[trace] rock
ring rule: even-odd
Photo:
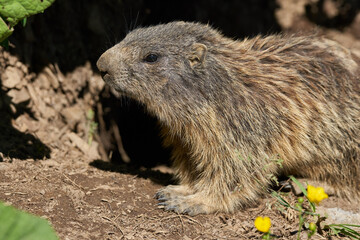
[[[13,165],[9,163],[1,163],[0,166],[0,171],[8,171],[12,169],[13,169]],[[2,157],[1,156],[2,154],[0,153],[0,161]]]
[[[91,76],[89,80],[89,89],[90,93],[94,95],[98,95],[103,89],[105,85],[105,83],[101,77],[101,76],[96,74],[92,76]]]
[[[39,106],[38,106],[42,116],[47,119],[53,119],[56,115],[56,111],[51,107],[49,107],[44,104],[39,104]]]
[[[29,117],[28,114],[22,114],[24,115],[20,115],[15,121],[15,123],[20,132],[24,132],[28,130],[31,132],[35,132],[40,128],[40,124],[39,121],[37,121]]]
[[[49,67],[45,67],[44,72],[47,77],[48,80],[53,88],[56,89],[59,87],[59,82],[57,77]]]
[[[9,65],[14,66],[17,64],[18,64],[18,58],[12,55],[9,55],[7,59],[8,59],[8,61]]]
[[[344,210],[340,208],[337,207],[333,208],[327,208],[322,206],[318,206],[320,207],[317,207],[317,213],[328,216],[328,220],[327,218],[326,221],[328,224],[334,223],[339,224],[353,224],[360,225],[360,209],[358,209],[358,212]]]
[[[309,2],[306,0],[278,0],[278,3],[280,7],[276,10],[275,15],[278,21],[280,26],[284,29],[288,29],[294,25],[294,22],[298,21],[298,20],[305,12],[305,5]]]
[[[7,88],[9,89],[14,88],[21,83],[21,81],[24,77],[24,76],[23,72],[19,69],[15,67],[10,66],[5,69],[5,70],[1,75],[2,85]]]
[[[63,109],[61,112],[61,114],[65,119],[65,120],[71,128],[72,129],[74,129],[76,124],[80,122],[85,120],[85,115],[82,109],[77,105],[75,105],[75,106]]]
[[[50,81],[48,80],[47,75],[43,74],[45,73],[42,73],[38,74],[35,80],[35,83],[38,85],[40,89],[46,89],[46,90],[50,89],[51,85],[50,86]]]
[[[67,135],[72,143],[78,148],[86,155],[92,160],[99,159],[100,157],[100,156],[97,149],[98,149],[98,142],[97,144],[94,140],[91,145],[89,145],[81,138],[75,133],[73,132],[70,133],[67,134]]]
[[[30,96],[28,92],[25,88],[20,89],[22,90],[12,89],[6,94],[12,98],[11,101],[15,104],[17,104],[28,101],[30,100]]]
[[[151,169],[151,170],[156,171],[160,171],[161,173],[168,174],[174,174],[174,173],[173,169],[165,165],[161,165],[157,166]]]

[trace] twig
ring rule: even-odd
[[[178,216],[180,220],[182,227],[182,231],[184,234],[184,223],[182,218],[180,214],[177,213]]]
[[[27,84],[26,87],[30,96],[30,97],[32,100],[32,101],[37,109],[39,109],[38,104],[39,106],[39,101],[37,97],[37,95],[32,85],[31,84]]]
[[[103,118],[103,110],[101,102],[97,103],[97,114],[99,126],[99,132],[100,136],[96,134],[95,133],[95,138],[96,140],[99,144],[99,151],[102,158],[108,162],[110,158],[109,158],[106,152],[106,149],[102,140],[101,139],[101,135],[105,133],[106,131],[106,126],[105,122]]]
[[[94,135],[95,139],[99,145],[99,152],[101,156],[101,158],[108,162],[110,161],[110,160],[107,154],[106,155],[106,151],[103,143],[101,140],[100,136],[97,134]]]
[[[184,215],[182,216],[193,222],[198,224],[199,225],[203,228],[204,226],[199,222],[191,217],[187,215]]]
[[[72,184],[82,190],[84,190],[84,188],[77,184],[72,180],[64,174],[62,173],[61,173],[65,178],[71,182],[71,184]]]
[[[183,215],[181,214],[182,217],[184,217],[189,220],[199,225],[203,228],[203,225],[199,222],[191,217],[187,215]],[[166,217],[162,218],[161,221],[170,219],[180,216],[180,214],[176,214],[178,215],[173,215]]]
[[[70,126],[66,125],[62,128],[61,128],[55,139],[60,139],[66,132],[69,128],[69,127]]]
[[[99,103],[97,103],[97,111],[99,126],[100,131],[102,132],[106,132],[106,126],[105,122],[103,118],[103,110],[102,105],[99,101]]]
[[[29,193],[17,192],[12,192],[15,194],[23,195],[27,195]]]
[[[123,231],[120,227],[114,220],[109,218],[105,216],[102,216],[103,219],[107,220],[113,224],[121,233],[124,237],[124,232]]]
[[[122,159],[125,163],[129,163],[130,162],[130,158],[127,154],[123,146],[122,139],[120,133],[120,131],[117,124],[116,124],[114,120],[111,120],[111,125],[114,135],[117,145],[119,153],[120,153]]]
[[[170,216],[164,217],[160,220],[162,221],[170,219],[175,218],[178,216],[176,215],[172,215]]]

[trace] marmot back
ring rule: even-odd
[[[289,174],[325,181],[335,188],[337,194],[347,197],[359,197],[360,189],[360,81],[359,58],[335,42],[322,38],[275,35],[237,41],[225,37],[209,26],[197,23],[173,22],[167,24],[137,29],[129,33],[124,40],[105,52],[98,61],[97,65],[105,81],[117,91],[142,103],[160,122],[165,145],[172,148],[173,166],[181,185],[164,187],[156,195],[165,209],[188,214],[209,213],[217,211],[231,212],[254,202],[266,190],[272,175]],[[283,159],[282,167],[276,163]]]

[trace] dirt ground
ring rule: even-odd
[[[153,197],[158,189],[173,182],[170,168],[162,162],[152,167],[111,160],[114,152],[108,149],[109,144],[118,148],[118,154],[125,158],[127,141],[121,142],[122,128],[104,116],[115,109],[106,106],[103,99],[111,94],[94,67],[93,60],[79,62],[71,68],[61,69],[56,61],[47,63],[41,54],[36,55],[39,59],[35,61],[29,47],[15,38],[10,51],[0,49],[0,200],[23,210],[48,219],[61,239],[261,239],[261,234],[255,230],[253,222],[257,216],[269,216],[272,221],[272,234],[279,239],[296,239],[298,227],[296,213],[291,210],[284,212],[279,211],[274,199],[269,196],[259,200],[259,205],[231,214],[216,213],[208,215],[190,216],[164,211]],[[343,26],[332,26],[324,17],[316,18],[306,12],[305,4],[312,1],[277,0],[279,7],[274,14],[281,29],[286,32],[311,32],[315,31],[341,43],[360,56],[360,14],[356,12],[349,23],[342,19],[341,6],[337,6],[335,1],[325,1],[324,8],[327,16],[339,17]],[[330,198],[322,202],[318,211],[329,214],[329,221],[336,223],[345,223],[360,224],[360,207],[331,195]],[[147,149],[140,146],[135,150],[142,153],[143,162],[154,161],[147,156]],[[290,192],[283,195],[291,203],[296,202],[296,196]],[[25,29],[24,37],[31,42],[34,33]],[[98,122],[97,130],[92,134],[93,122]],[[327,239],[317,233],[312,239]],[[110,131],[113,138],[105,138]],[[301,239],[306,239],[306,233],[303,232]],[[330,239],[339,239],[342,237],[334,237]]]

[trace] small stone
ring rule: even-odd
[[[77,105],[75,105],[75,106],[63,109],[61,113],[62,116],[64,117],[66,122],[70,125],[71,129],[74,129],[76,125],[76,124],[85,119],[85,115],[82,109]]]
[[[15,120],[16,125],[21,132],[26,132],[24,131],[28,130],[31,132],[36,132],[40,127],[40,122],[35,120],[31,118],[26,114],[24,114],[20,116]]]
[[[8,57],[9,65],[14,66],[18,63],[18,58],[12,55],[9,55]]]
[[[40,89],[46,89],[46,90],[50,89],[51,85],[50,86],[50,81],[48,81],[47,76],[43,73],[39,73],[35,79],[35,84],[37,84],[38,85]]]
[[[91,159],[99,159],[100,157],[100,156],[97,149],[98,149],[98,143],[94,141],[92,142],[91,146],[76,134],[77,133],[72,132],[70,133],[67,134],[67,135],[71,142],[77,147],[86,155]]]
[[[9,89],[14,88],[19,84],[20,84],[24,76],[23,72],[19,69],[15,67],[10,66],[5,69],[5,71],[1,74],[2,84],[3,86]]]
[[[15,114],[16,114],[17,111],[15,106],[13,105],[15,104],[10,104],[9,106],[12,113]]]
[[[42,165],[50,167],[58,166],[60,164],[54,160],[48,159],[50,160],[47,160],[41,161]]]
[[[39,109],[41,113],[41,114],[44,118],[49,119],[53,118],[57,115],[56,114],[55,110],[51,107],[49,107],[44,104],[39,104]]]
[[[45,67],[44,72],[48,80],[53,88],[56,89],[59,87],[59,82],[57,77],[49,67]]]
[[[92,95],[98,95],[100,91],[104,88],[105,84],[106,83],[102,80],[101,76],[96,74],[97,75],[93,75],[89,80],[89,90]]]
[[[11,101],[16,104],[17,104],[28,101],[30,100],[30,96],[28,92],[25,88],[23,88],[20,90],[12,89],[6,94],[12,98]]]

